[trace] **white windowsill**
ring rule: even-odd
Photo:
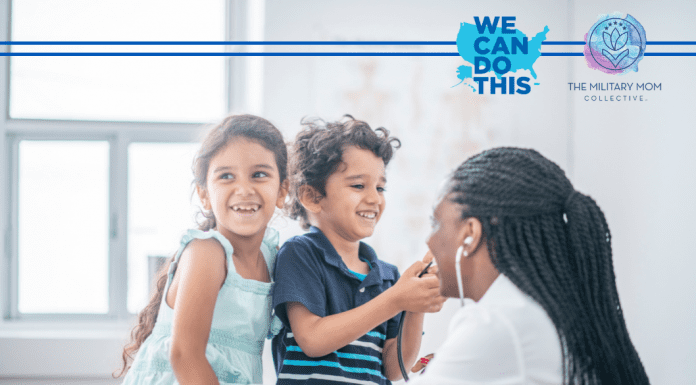
[[[121,366],[121,356],[123,348],[130,338],[130,331],[136,322],[112,321],[49,322],[29,321],[2,321],[0,325],[0,349],[3,353],[3,358],[0,362],[0,378],[7,377],[62,377],[107,378]]]
[[[0,339],[11,338],[62,338],[81,339],[108,338],[123,339],[127,338],[135,322],[113,321],[83,321],[77,322],[63,321],[59,322],[53,321],[23,321],[6,321],[0,322]]]

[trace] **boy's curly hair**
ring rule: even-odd
[[[290,189],[289,193],[288,214],[292,219],[299,219],[303,229],[307,230],[310,226],[306,210],[300,202],[302,186],[310,186],[322,197],[326,195],[325,186],[328,179],[337,169],[342,161],[343,153],[348,146],[353,146],[370,151],[383,160],[386,167],[395,151],[401,146],[400,140],[395,137],[389,135],[389,131],[382,127],[373,130],[366,122],[354,119],[351,115],[344,115],[343,120],[329,123],[317,118],[309,119],[304,119],[300,122],[304,128],[298,133],[291,151],[289,169]]]

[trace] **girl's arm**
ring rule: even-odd
[[[295,339],[302,350],[308,357],[320,357],[342,348],[404,310],[415,312],[438,312],[446,299],[439,294],[439,279],[433,275],[418,278],[418,274],[427,265],[419,260],[405,271],[396,284],[365,304],[345,312],[324,317],[317,316],[300,303],[294,302],[287,303],[287,314]]]
[[[170,357],[171,364],[178,381],[183,384],[219,384],[218,380],[206,357],[205,353],[212,322],[214,309],[218,293],[226,277],[226,260],[224,250],[217,240],[211,239],[200,240],[196,239],[187,246],[180,258],[175,277],[178,282],[174,304],[170,303],[174,310],[172,333],[172,343]],[[166,292],[163,301],[167,301]]]

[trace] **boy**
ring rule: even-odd
[[[359,241],[371,235],[384,210],[385,169],[399,141],[382,128],[373,131],[368,124],[348,116],[348,121],[323,124],[319,122],[302,122],[305,127],[296,137],[291,162],[290,216],[301,221],[302,226],[310,232],[288,240],[280,250],[277,259],[273,306],[276,313],[283,322],[283,329],[273,340],[274,359],[279,384],[319,384],[330,383],[387,384],[402,377],[398,364],[396,340],[401,311],[408,311],[404,321],[403,354],[405,367],[411,367],[420,348],[424,312],[439,311],[445,299],[439,295],[439,282],[432,269],[430,273],[418,278],[426,263],[417,261],[400,279],[396,267],[378,260],[372,248]]]

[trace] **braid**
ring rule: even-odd
[[[561,168],[533,150],[514,148],[496,148],[481,153],[469,159],[457,168],[451,177],[449,191],[452,200],[463,207],[462,217],[477,217],[482,224],[488,250],[495,267],[518,287],[542,306],[555,326],[560,340],[563,357],[564,384],[649,384],[648,378],[627,331],[617,292],[612,259],[611,236],[604,214],[591,197],[576,192]]]

